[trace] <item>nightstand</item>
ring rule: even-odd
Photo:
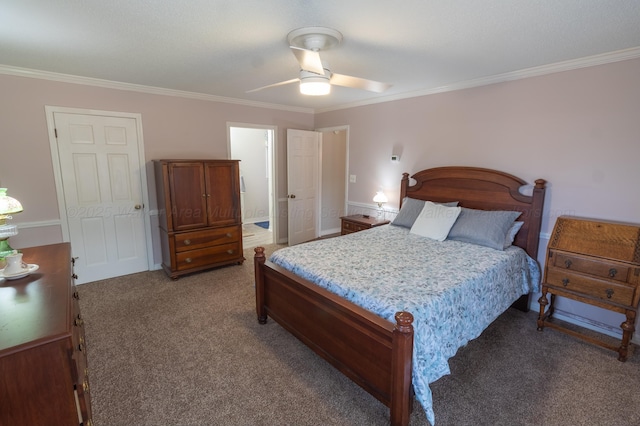
[[[341,235],[344,235],[372,228],[377,226],[384,225],[390,223],[390,221],[370,216],[366,217],[362,215],[353,215],[341,217]]]
[[[635,329],[635,321],[640,298],[640,225],[600,221],[564,216],[557,219],[548,247],[540,304],[540,311],[537,323],[539,332],[545,327],[551,327],[587,341],[618,352],[620,361],[626,361],[629,343]],[[599,339],[571,330],[549,321],[554,313],[554,302],[557,295],[623,314],[626,320],[621,324],[622,334],[620,345],[610,345]],[[550,293],[550,302],[546,297]]]

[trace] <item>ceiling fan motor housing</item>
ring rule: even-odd
[[[327,50],[341,43],[343,36],[339,31],[333,29],[322,27],[304,27],[291,31],[287,37],[289,44],[288,45],[315,51]]]

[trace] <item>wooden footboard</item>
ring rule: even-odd
[[[390,408],[391,425],[408,425],[413,399],[411,380],[413,341],[413,316],[407,312],[397,312],[395,325],[266,260],[263,247],[257,247],[255,251],[256,308],[259,323],[265,324],[269,316],[344,374]]]

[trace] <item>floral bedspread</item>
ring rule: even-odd
[[[522,295],[534,291],[539,291],[540,266],[521,249],[515,246],[502,251],[467,243],[447,240],[440,242],[409,233],[408,229],[390,225],[386,225],[336,238],[320,240],[278,250],[270,256],[271,261],[394,323],[394,314],[399,311],[410,311],[414,317],[414,343],[412,379],[416,397],[423,407],[431,424],[435,424],[431,391],[428,385],[450,372],[447,360],[469,341],[475,338],[516,300]]]

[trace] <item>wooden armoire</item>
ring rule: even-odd
[[[154,164],[159,214],[159,224],[163,262],[162,267],[173,280],[182,275],[224,265],[243,263],[242,231],[240,193],[239,160],[155,160]]]

